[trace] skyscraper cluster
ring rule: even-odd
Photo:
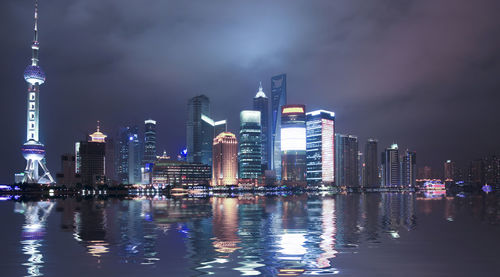
[[[236,186],[242,183],[261,185],[281,185],[293,187],[303,187],[307,185],[354,187],[376,187],[380,185],[390,187],[414,187],[416,177],[416,153],[407,150],[403,153],[399,153],[398,145],[394,144],[382,153],[379,167],[377,140],[369,139],[366,143],[363,154],[359,149],[357,136],[336,133],[335,113],[327,110],[307,111],[305,104],[289,104],[287,98],[287,74],[280,74],[270,78],[270,104],[261,82],[251,104],[252,109],[240,111],[239,132],[232,133],[227,131],[227,120],[214,120],[211,114],[209,98],[205,95],[193,96],[187,103],[186,141],[185,149],[179,154],[177,163],[171,162],[167,154],[157,157],[156,120],[145,119],[143,129],[136,126],[125,126],[120,129],[115,140],[101,132],[99,123],[95,132],[75,143],[74,154],[62,155],[62,173],[57,175],[59,182],[72,185],[123,184],[145,184],[172,185],[171,180],[178,184],[198,185],[207,183],[195,181],[207,175],[207,169],[211,170],[211,184],[219,186]],[[45,164],[45,148],[39,138],[39,87],[45,82],[45,75],[39,65],[38,18],[38,7],[36,1],[34,20],[34,37],[32,45],[32,63],[25,69],[24,78],[28,84],[27,135],[22,151],[27,163],[25,171],[16,175],[16,181],[28,183],[55,183]],[[495,171],[495,162],[482,161],[471,167],[470,179],[492,179]],[[448,169],[446,174],[451,180],[452,170]]]

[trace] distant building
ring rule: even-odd
[[[260,111],[261,116],[260,120],[261,124],[261,152],[262,152],[261,156],[262,170],[271,169],[271,159],[270,155],[272,151],[270,145],[271,145],[270,141],[269,128],[269,100],[265,94],[262,87],[262,83],[260,83],[258,91],[256,95],[253,99],[253,110]]]
[[[272,152],[270,155],[272,159],[271,165],[276,174],[277,178],[281,177],[281,133],[281,114],[282,106],[286,105],[287,103],[286,74],[280,74],[282,75],[273,76],[271,79],[271,134],[271,142]]]
[[[238,143],[235,135],[228,132],[223,132],[213,139],[213,150],[212,185],[215,186],[236,186],[238,183],[238,162],[237,157],[238,147]]]
[[[455,163],[450,160],[447,160],[444,164],[444,169],[443,180],[446,182],[453,182],[455,178]]]
[[[359,187],[358,156],[358,138],[352,135],[336,134],[335,146],[336,160],[336,186]]]
[[[80,174],[76,174],[76,160],[74,154],[63,154],[61,157],[61,173],[56,174],[56,180],[58,185],[64,185],[68,187],[73,187],[82,182],[81,181]]]
[[[170,157],[164,155],[159,157],[155,162],[152,171],[152,184],[157,187],[172,186],[177,187],[200,186],[208,186],[211,178],[211,167],[207,165],[190,163],[182,161],[171,160]]]
[[[379,177],[378,152],[378,140],[369,138],[365,145],[365,175],[363,185],[365,187],[376,187],[380,185]]]
[[[401,181],[400,166],[398,144],[393,144],[383,152],[381,162],[383,170],[383,181],[382,179],[383,186],[390,187],[397,187],[401,186]]]
[[[187,161],[193,163],[202,163],[208,165],[212,165],[212,141],[215,136],[227,130],[227,124],[226,120],[214,121],[210,116],[209,99],[205,95],[201,95],[191,98],[188,102],[187,140]]]
[[[117,179],[116,173],[115,148],[116,147],[113,139],[107,136],[106,140],[105,153],[106,153],[105,160],[105,175],[107,178],[109,183],[115,182]]]
[[[417,168],[416,165],[416,153],[412,151],[406,150],[403,157],[401,164],[401,172],[402,186],[407,187],[415,187],[416,185]]]
[[[156,121],[151,119],[147,119],[149,120],[145,120],[144,139],[144,149],[143,160],[142,164],[144,165],[150,163],[154,163],[156,160]]]
[[[141,173],[142,157],[141,144],[139,138],[138,127],[136,126],[132,128],[128,127],[121,128],[119,134],[119,139],[117,155],[117,170],[119,182],[125,184],[133,184],[140,183],[142,178]]]
[[[425,167],[420,167],[418,168],[417,177],[419,179],[433,179],[434,176],[433,175],[432,168],[429,166],[423,166]]]
[[[283,184],[293,186],[306,186],[306,122],[305,105],[284,105],[281,109],[281,124],[280,137],[281,142],[280,146],[281,150],[281,179]]]
[[[321,110],[306,113],[306,140],[307,180],[308,184],[320,184],[333,185],[335,178],[335,115],[333,112]]]
[[[210,115],[209,99],[204,95],[199,95],[188,100],[188,118],[186,126],[187,150],[187,161],[197,163],[207,163],[210,159],[206,157],[206,152],[203,156],[203,151],[210,153],[211,153],[211,139],[206,139],[210,136],[203,133],[201,114]]]
[[[357,155],[358,161],[358,186],[361,186],[366,181],[364,181],[366,173],[365,168],[366,170],[365,159],[364,154],[360,151],[358,151],[358,157]]]
[[[261,162],[262,156],[261,149],[262,145],[261,134],[261,123],[260,125],[261,116],[260,111],[246,110],[240,112],[240,125],[239,148],[239,155],[238,159],[239,163],[239,178],[246,179],[256,179],[262,176],[262,166]]]
[[[484,175],[484,184],[487,184],[491,186],[496,186],[500,184],[500,159],[496,156],[490,156],[483,158],[483,169],[482,171]]]

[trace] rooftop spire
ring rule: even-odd
[[[33,66],[37,66],[38,64],[38,52],[39,48],[38,37],[38,0],[35,0],[34,15],[34,37],[32,47],[33,52],[32,55],[32,64]]]
[[[259,85],[259,89],[255,97],[256,98],[262,97],[266,98],[266,96],[263,90],[262,86],[262,82],[260,80]]]

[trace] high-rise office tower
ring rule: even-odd
[[[257,93],[253,99],[253,110],[260,111],[261,115],[260,121],[261,123],[261,139],[262,143],[261,150],[262,154],[261,156],[262,170],[271,169],[271,160],[270,156],[271,152],[269,130],[269,100],[265,94],[262,87],[262,83],[259,84],[259,89]]]
[[[45,146],[39,141],[39,114],[40,110],[39,103],[39,86],[43,84],[46,79],[45,74],[38,64],[39,62],[38,54],[39,50],[38,33],[38,1],[35,1],[34,24],[34,37],[32,45],[32,52],[31,65],[28,65],[24,72],[24,80],[28,83],[27,106],[27,138],[21,150],[24,158],[28,161],[24,172],[23,183],[43,183],[45,184],[54,183],[54,180],[47,168],[45,164]],[[38,175],[41,167],[42,175]]]
[[[89,140],[77,143],[78,151],[78,156],[79,172],[81,179],[83,185],[89,185],[102,184],[106,183],[105,173],[106,139],[107,136],[100,131],[100,125],[97,126],[97,131],[91,134]]]
[[[335,181],[337,186],[357,187],[359,186],[358,163],[358,140],[356,136],[350,135],[339,134],[335,134],[335,146],[336,168],[336,177]]]
[[[378,173],[379,169],[378,160],[378,141],[371,138],[366,141],[365,147],[365,174],[363,186],[366,187],[376,187],[380,185],[379,180]]]
[[[130,129],[128,148],[128,168],[129,166],[128,175],[128,184],[136,184],[142,181],[141,171],[142,159],[141,143],[139,137],[138,127],[134,125],[134,127]]]
[[[117,173],[118,181],[123,184],[128,184],[129,169],[128,162],[129,158],[129,154],[130,128],[128,127],[124,127],[119,130],[118,137],[118,142],[116,146],[117,147],[116,152],[116,169]],[[75,155],[78,157],[78,154]],[[77,166],[78,169],[78,163]]]
[[[186,141],[187,149],[187,158],[188,162],[195,163],[202,163],[202,146],[207,143],[206,139],[202,140],[208,136],[203,134],[202,127],[202,114],[209,116],[210,115],[209,100],[207,96],[203,95],[199,95],[188,100],[188,117],[186,129],[187,133],[187,143]],[[211,138],[208,142],[209,146],[211,146]],[[203,163],[209,162],[206,159]]]
[[[212,180],[212,186],[234,186],[238,184],[238,174],[237,176],[238,166],[237,154],[238,150],[238,143],[235,135],[229,132],[223,132],[213,139],[213,157]]]
[[[443,178],[445,182],[453,182],[455,178],[455,163],[450,160],[447,160],[444,164],[444,174]]]
[[[364,181],[366,173],[365,170],[366,169],[365,160],[364,154],[360,151],[358,151],[358,185],[360,186],[366,181]]]
[[[154,163],[156,159],[156,121],[151,119],[147,119],[149,120],[145,120],[144,139],[144,146],[143,165],[150,163]]]
[[[68,187],[74,187],[76,184],[81,183],[80,175],[76,173],[76,169],[75,167],[76,163],[75,156],[76,155],[67,153],[68,154],[63,154],[61,157],[61,173],[56,174],[56,176],[57,184],[61,186],[64,185]]]
[[[402,186],[407,187],[415,187],[416,185],[416,177],[417,173],[416,164],[416,152],[410,151],[407,149],[404,154],[401,164],[401,176]]]
[[[108,183],[111,183],[111,181],[117,181],[116,176],[115,149],[115,145],[114,141],[109,135],[106,139],[106,147],[105,151],[106,155],[105,158],[105,173]]]
[[[227,124],[226,120],[214,121],[210,116],[209,99],[205,95],[201,95],[191,98],[188,102],[187,140],[187,161],[193,163],[200,163],[208,165],[212,165],[212,143],[215,136],[227,130]]]
[[[270,155],[272,159],[271,165],[273,170],[275,170],[276,175],[278,179],[281,177],[281,133],[280,131],[281,127],[281,107],[287,104],[286,81],[286,74],[280,74],[282,75],[273,76],[271,79],[271,120],[271,144],[272,152]]]
[[[262,145],[261,134],[261,115],[260,111],[246,110],[240,112],[240,125],[239,148],[239,155],[238,159],[239,163],[239,178],[246,179],[258,179],[262,174],[261,161],[262,157],[262,153],[261,149]]]
[[[298,186],[302,186],[306,185],[306,122],[305,105],[283,105],[281,112],[281,126],[280,130],[281,144],[281,179],[284,185]]]
[[[119,139],[117,147],[117,170],[119,182],[126,184],[135,184],[141,182],[141,169],[142,159],[141,154],[142,154],[138,131],[138,127],[134,126],[133,128],[127,127],[121,128],[119,134]]]
[[[400,166],[398,145],[393,143],[390,147],[385,150],[382,154],[381,161],[383,172],[382,176],[383,178],[382,182],[383,186],[390,187],[396,187],[401,185]]]
[[[335,177],[335,115],[333,112],[321,110],[306,113],[306,139],[307,173],[307,180],[308,184],[318,184],[333,185]]]

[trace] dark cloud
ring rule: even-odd
[[[260,79],[269,95],[270,76],[284,72],[288,74],[288,103],[304,103],[310,108],[332,109],[337,115],[338,131],[358,134],[362,144],[367,137],[378,137],[383,147],[394,141],[417,151],[419,163],[439,166],[443,160],[451,158],[462,162],[487,153],[498,152],[500,87],[499,49],[500,45],[499,2],[494,0],[416,1],[197,1],[45,0],[40,3],[41,64],[47,74],[47,81],[41,88],[41,136],[48,149],[49,168],[56,173],[59,169],[59,154],[72,151],[72,144],[94,128],[96,120],[101,120],[105,131],[112,136],[120,125],[141,125],[142,120],[151,117],[159,122],[159,148],[172,153],[184,146],[185,138],[186,101],[190,97],[203,93],[210,96],[214,118],[228,118],[231,130],[236,131],[239,110],[250,107]],[[1,145],[0,182],[12,181],[12,174],[25,168],[19,149],[24,139],[26,87],[21,74],[29,61],[32,20],[32,0],[0,2],[0,30],[3,38],[0,46],[1,76],[0,126],[4,133]]]

